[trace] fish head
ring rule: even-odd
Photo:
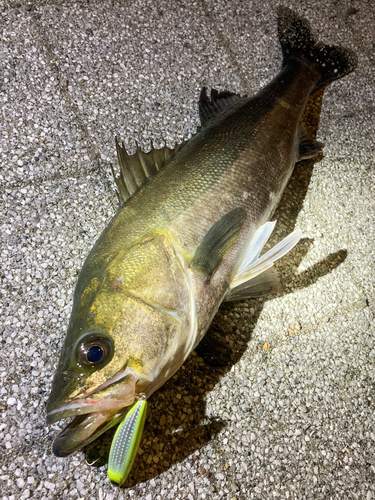
[[[183,362],[181,332],[186,329],[185,322],[189,315],[185,310],[188,300],[184,291],[186,281],[182,266],[173,259],[173,249],[165,247],[165,238],[156,237],[126,252],[118,252],[106,266],[84,265],[75,290],[73,309],[67,334],[53,382],[50,396],[47,405],[47,423],[53,423],[63,418],[76,417],[54,442],[54,453],[62,457],[84,446],[92,441],[124,415],[140,393],[150,394],[166,380],[160,381],[160,377],[169,378]]]

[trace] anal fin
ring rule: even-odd
[[[308,133],[307,128],[304,122],[300,122],[299,127],[299,142],[298,161],[300,161],[313,158],[319,154],[321,155],[324,144],[315,140],[315,139],[311,138]]]
[[[321,153],[324,146],[324,144],[320,142],[311,139],[303,138],[299,144],[298,161],[309,159],[314,157]]]

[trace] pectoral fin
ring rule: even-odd
[[[265,254],[259,258],[260,253],[267,241],[275,225],[275,222],[268,222],[258,229],[245,252],[239,261],[228,292],[224,299],[227,301],[240,300],[280,291],[281,287],[275,270],[271,269],[275,261],[282,257],[292,249],[298,242],[302,235],[300,230],[296,230],[285,238]]]
[[[246,214],[245,210],[241,208],[237,208],[223,216],[212,226],[199,245],[191,262],[190,267],[202,268],[210,277],[214,273],[233,244],[236,240],[243,225],[245,220]]]

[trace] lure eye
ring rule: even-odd
[[[78,358],[80,363],[86,366],[94,367],[98,367],[103,365],[107,363],[111,358],[113,353],[112,344],[104,335],[100,334],[89,334],[82,339],[79,345],[78,354]]]

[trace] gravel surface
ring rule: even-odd
[[[355,50],[360,60],[357,71],[325,90],[317,138],[325,142],[324,155],[317,163],[305,162],[296,169],[276,214],[279,221],[273,243],[297,227],[303,231],[303,241],[277,265],[286,291],[281,296],[223,306],[210,334],[213,338],[219,330],[227,345],[226,365],[214,368],[194,352],[179,372],[150,399],[150,411],[139,455],[124,489],[110,485],[105,465],[97,468],[87,464],[83,452],[63,459],[52,456],[51,443],[61,427],[45,425],[45,405],[70,314],[74,284],[84,259],[117,206],[108,163],[115,162],[114,136],[118,135],[131,151],[137,140],[144,149],[180,142],[194,133],[198,125],[197,101],[202,85],[252,95],[280,70],[281,56],[276,34],[275,1],[211,0],[193,2],[136,0],[4,2],[0,1],[0,92],[1,274],[0,447],[0,499],[30,499],[229,499],[375,499],[375,320],[375,238],[374,153],[375,65],[374,52],[375,8],[370,1],[294,0],[287,4],[309,19],[318,37],[327,43],[340,43]]]

